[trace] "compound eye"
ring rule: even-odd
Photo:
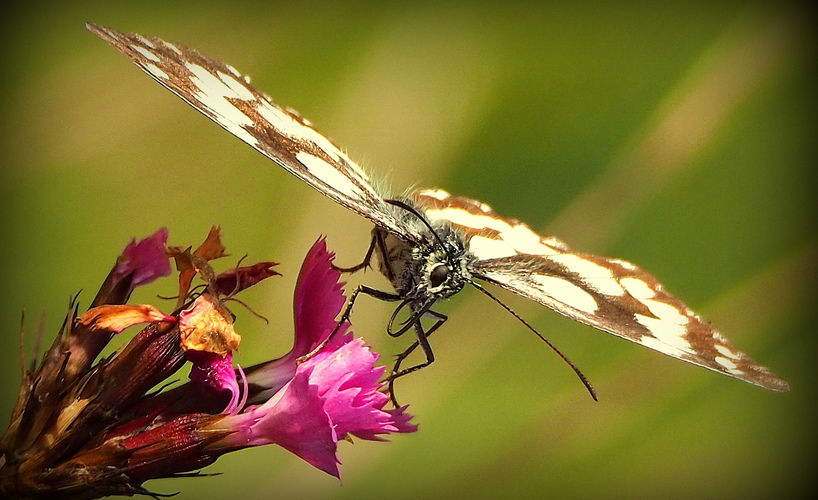
[[[430,282],[432,287],[435,288],[439,286],[445,282],[448,276],[449,272],[448,266],[444,264],[439,264],[434,267],[430,273]]]

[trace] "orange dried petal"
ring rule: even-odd
[[[167,315],[153,306],[146,304],[138,305],[105,305],[93,308],[77,318],[78,323],[92,330],[99,330],[118,333],[129,327],[142,323],[169,322],[176,321],[173,317]]]
[[[210,294],[203,294],[195,300],[193,305],[179,315],[179,325],[182,347],[187,350],[205,351],[219,354],[223,356],[237,349],[241,338],[234,330],[231,314],[221,306],[214,303]]]

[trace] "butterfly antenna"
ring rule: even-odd
[[[590,394],[594,401],[598,401],[595,389],[587,378],[571,360],[565,355],[554,345],[523,318],[483,287],[476,282],[470,281],[470,284],[497,303],[534,333],[544,342],[572,369],[582,382]]]
[[[403,209],[416,216],[429,230],[434,236],[438,243],[444,250],[451,259],[452,256],[441,238],[428,221],[420,212],[410,205],[402,201],[394,199],[386,199],[385,202]]]

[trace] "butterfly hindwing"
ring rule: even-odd
[[[474,256],[471,271],[473,275],[542,304],[567,317],[674,357],[774,390],[786,390],[786,383],[730,344],[721,334],[689,308],[683,301],[666,291],[655,277],[629,262],[593,255],[572,252],[566,244],[556,238],[542,237],[521,222],[500,216],[487,205],[464,197],[452,196],[441,190],[425,190],[413,193],[412,197],[432,220],[444,219],[462,232],[469,252]]]
[[[461,196],[453,196],[441,189],[425,189],[412,192],[410,199],[420,206],[430,221],[442,220],[459,230],[469,238],[469,252],[479,260],[501,257],[522,253],[534,255],[548,255],[569,250],[568,246],[558,238],[540,236],[523,223],[513,219],[500,216],[487,204]]]

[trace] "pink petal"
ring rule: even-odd
[[[310,382],[318,386],[320,395],[325,399],[324,409],[330,415],[337,434],[342,437],[350,433],[362,438],[380,440],[375,435],[395,432],[414,432],[418,427],[408,424],[409,417],[400,412],[391,412],[383,409],[389,401],[388,396],[379,390],[382,385],[379,381],[383,374],[385,367],[375,365],[379,357],[367,348],[362,339],[355,339],[346,343],[331,353],[322,353],[303,363],[304,368],[312,368]]]
[[[343,284],[339,283],[340,272],[332,268],[331,264],[334,259],[334,253],[328,252],[325,239],[320,239],[311,248],[302,266],[296,287],[294,303],[295,325],[295,344],[291,355],[297,357],[305,355],[317,347],[336,326],[336,318],[346,301],[343,291]],[[338,336],[344,335],[344,331],[339,331]]]
[[[232,396],[223,413],[236,414],[241,408],[240,398],[241,394],[232,361],[232,353],[228,353],[224,356],[212,352],[188,350],[186,354],[187,358],[192,364],[189,378],[193,381],[217,391],[229,391]]]
[[[130,274],[132,275],[131,282],[131,289],[151,282],[161,277],[170,275],[171,271],[170,263],[165,251],[167,243],[168,232],[167,228],[160,228],[156,233],[138,242],[134,240],[127,246],[119,258],[117,267],[114,272],[115,279],[119,280]]]
[[[335,319],[346,301],[343,291],[343,285],[339,283],[340,273],[332,268],[331,264],[335,254],[327,251],[325,239],[319,239],[311,248],[302,265],[297,282],[294,303],[295,342],[291,351],[283,357],[248,370],[248,379],[251,384],[267,388],[262,394],[265,398],[279,389],[294,376],[296,368],[296,359],[309,353],[314,349],[330,334],[337,324]],[[343,324],[336,335],[341,340],[344,336],[349,324]]]
[[[338,462],[336,455],[336,445],[337,439],[329,418],[323,408],[323,402],[318,393],[317,388],[309,383],[308,372],[300,372],[283,389],[264,405],[232,418],[236,422],[245,421],[242,431],[229,438],[233,443],[240,434],[244,438],[243,446],[251,446],[275,443],[293,453],[317,468],[339,478]]]

